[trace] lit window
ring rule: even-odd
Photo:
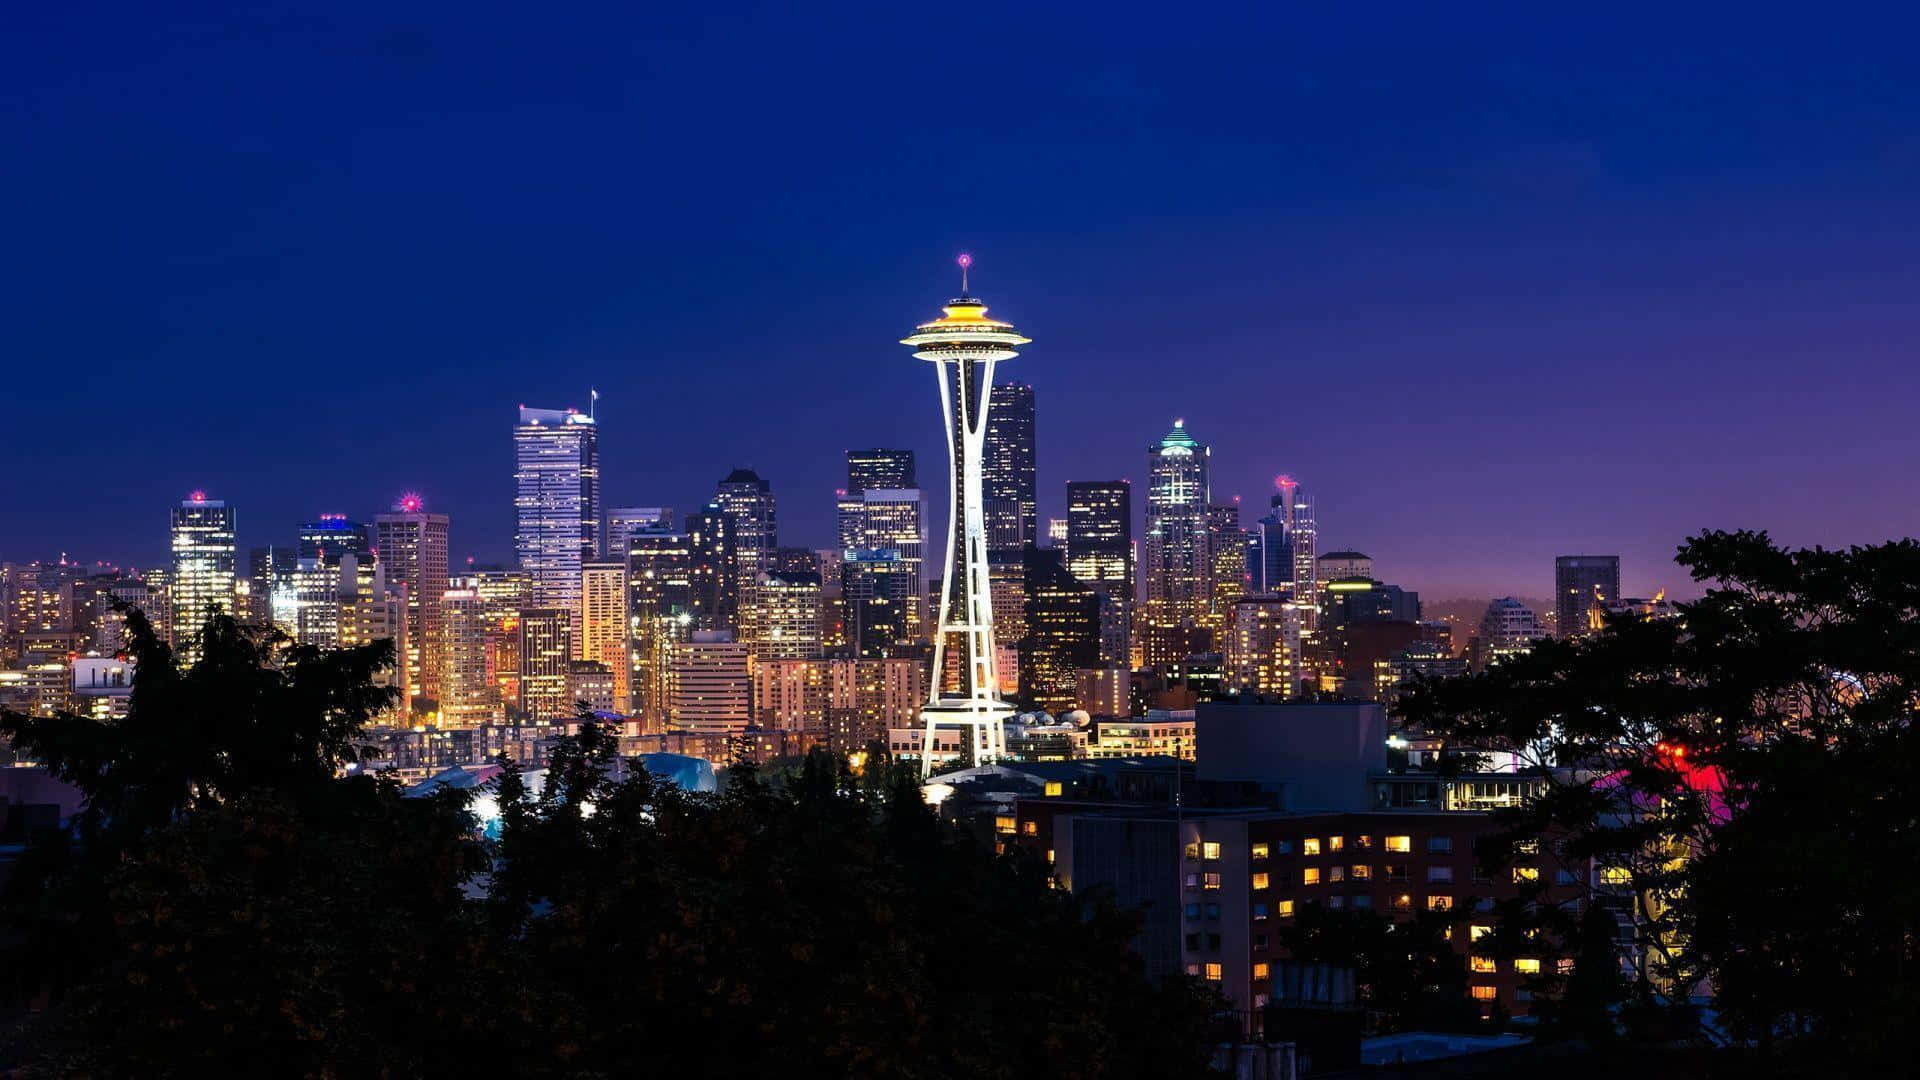
[[[1189,976],[1198,976],[1202,972],[1199,963],[1188,963],[1186,966],[1186,971]]]
[[[1469,927],[1469,938],[1470,942],[1475,942],[1492,933],[1492,927],[1484,925],[1474,925]]]
[[[1279,915],[1284,918],[1293,916],[1294,912],[1295,902],[1290,899],[1279,901]]]
[[[1494,1001],[1497,997],[1497,989],[1491,986],[1473,986],[1471,990],[1473,999],[1477,1001]]]
[[[1402,836],[1389,836],[1385,838],[1385,849],[1391,853],[1411,853],[1411,836],[1400,835]]]
[[[1329,852],[1341,852],[1344,848],[1344,838],[1340,836],[1329,837],[1328,846]]]
[[[1438,911],[1452,910],[1452,897],[1447,895],[1429,895],[1427,906],[1429,910]]]
[[[1371,874],[1371,868],[1366,865],[1356,865],[1351,868],[1351,877],[1355,880],[1370,880]]]
[[[1055,863],[1055,849],[1048,849],[1046,852],[1046,860],[1050,866]]]
[[[1494,958],[1476,955],[1470,958],[1470,970],[1475,973],[1493,973],[1497,971],[1497,964]]]
[[[1534,958],[1518,958],[1513,961],[1513,968],[1516,973],[1531,975],[1538,974],[1542,968],[1539,960]]]
[[[1269,977],[1269,964],[1266,962],[1255,962],[1252,967],[1252,978],[1256,980],[1262,980]]]
[[[1221,888],[1222,882],[1222,875],[1217,872],[1210,872],[1203,875],[1203,888],[1207,890],[1217,890]]]
[[[1601,882],[1606,885],[1613,886],[1624,886],[1630,884],[1632,875],[1629,868],[1622,866],[1609,866],[1602,869],[1600,875]]]
[[[1223,977],[1223,969],[1221,964],[1216,962],[1210,962],[1205,964],[1205,978],[1210,981],[1220,981]]]
[[[1207,842],[1202,844],[1203,858],[1207,860],[1218,860],[1221,856],[1221,845],[1217,842]]]
[[[1058,797],[1062,795],[1064,790],[1063,783],[1059,781],[1046,781],[1044,787],[1044,795],[1047,797]]]
[[[1255,861],[1269,859],[1270,852],[1270,848],[1268,844],[1261,843],[1252,845],[1250,851],[1250,858]]]
[[[1252,906],[1252,918],[1257,921],[1268,919],[1270,914],[1270,906],[1266,903],[1254,903]]]
[[[1302,880],[1304,885],[1318,885],[1321,879],[1321,872],[1319,868],[1313,867],[1308,867],[1303,869],[1303,876]]]
[[[1310,856],[1316,856],[1321,854],[1321,844],[1319,838],[1307,838],[1302,840],[1302,854]]]
[[[1280,840],[1273,843],[1273,849],[1275,853],[1283,855],[1289,855],[1293,853],[1293,845],[1291,840]]]
[[[1520,854],[1525,855],[1538,855],[1540,850],[1539,840],[1528,840],[1517,843],[1515,850]]]
[[[1412,906],[1411,894],[1402,894],[1394,895],[1391,902],[1393,910],[1406,911],[1411,910]]]
[[[1537,867],[1514,867],[1513,872],[1513,879],[1515,883],[1533,882],[1539,880],[1540,872]]]
[[[1021,823],[1021,831],[1024,835],[1033,836],[1037,835],[1037,822],[1033,820],[1028,820]]]
[[[1261,872],[1252,874],[1252,888],[1256,890],[1264,890],[1269,888],[1270,882],[1269,874],[1264,872]]]
[[[1372,845],[1372,838],[1368,835],[1361,835],[1356,838],[1356,844],[1358,848],[1364,850],[1371,849]]]
[[[1331,909],[1339,910],[1345,907],[1345,897],[1340,895],[1331,896],[1327,901],[1327,906]]]
[[[995,820],[995,826],[998,833],[1011,835],[1016,832],[1017,824],[1016,819],[1012,816],[997,816]]]
[[[1199,859],[1200,855],[1200,847],[1198,843],[1190,843],[1185,846],[1185,858],[1191,861],[1195,861]]]
[[[1328,880],[1334,882],[1345,881],[1345,868],[1341,866],[1335,866],[1328,869]]]

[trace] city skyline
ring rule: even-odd
[[[247,542],[266,542],[324,510],[370,515],[410,489],[452,518],[455,563],[512,561],[498,426],[514,404],[600,406],[608,505],[697,506],[735,465],[752,465],[788,498],[783,530],[812,544],[827,538],[845,448],[897,445],[938,461],[915,365],[885,348],[900,313],[922,310],[939,266],[970,250],[1005,315],[1049,343],[1049,364],[1021,376],[1039,395],[1040,519],[1061,516],[1067,481],[1143,477],[1136,446],[1180,416],[1215,450],[1215,490],[1263,508],[1274,473],[1293,473],[1318,494],[1328,547],[1358,546],[1431,597],[1547,593],[1552,557],[1581,549],[1621,554],[1627,594],[1688,589],[1669,557],[1684,535],[1705,527],[1769,527],[1782,542],[1836,546],[1915,533],[1914,513],[1891,499],[1920,443],[1904,412],[1920,383],[1901,343],[1917,337],[1910,116],[1920,81],[1891,36],[1664,12],[1657,44],[1633,14],[1534,12],[1530,32],[1485,14],[1402,7],[1380,12],[1208,11],[1146,43],[1110,12],[1020,11],[1023,40],[981,41],[979,60],[1004,76],[934,87],[876,41],[924,38],[923,12],[769,12],[747,33],[717,13],[583,15],[593,34],[563,33],[468,9],[417,25],[347,6],[320,28],[245,19],[246,50],[193,19],[132,7],[108,17],[59,12],[13,36],[4,114],[20,151],[0,190],[25,207],[1,291],[0,346],[20,400],[67,402],[83,383],[139,405],[125,414],[194,420],[138,425],[138,468],[120,437],[73,438],[66,409],[24,409],[14,420],[16,470],[0,520],[0,558],[163,559],[146,522],[198,487],[240,506]],[[996,144],[1019,173],[963,180],[929,158],[928,125]],[[825,297],[835,314],[792,336],[761,317]]]

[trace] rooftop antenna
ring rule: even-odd
[[[599,396],[596,389],[590,388],[590,403],[589,416],[590,422],[596,422],[597,401]]]
[[[968,281],[969,271],[972,261],[970,254],[962,253],[957,257],[957,262],[962,271],[962,279],[963,285],[961,295],[965,297],[970,295]]]

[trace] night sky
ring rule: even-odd
[[[245,12],[169,4],[17,3],[0,8],[0,195],[6,209],[0,326],[7,441],[0,487],[0,560],[69,555],[146,564],[164,556],[168,506],[196,487],[239,506],[242,546],[291,542],[295,522],[327,510],[368,517],[411,489],[451,516],[455,558],[511,559],[510,429],[516,404],[582,408],[598,386],[607,502],[696,506],[734,465],[755,466],[776,487],[783,543],[825,545],[849,445],[912,445],[930,487],[944,466],[934,378],[895,341],[956,290],[955,253],[974,254],[976,291],[1036,341],[1005,373],[1037,385],[1043,518],[1060,512],[1067,480],[1127,477],[1143,487],[1146,448],[1177,416],[1214,449],[1215,493],[1264,505],[1275,473],[1293,473],[1319,499],[1322,545],[1370,551],[1383,578],[1440,597],[1549,592],[1555,553],[1621,553],[1629,595],[1681,582],[1670,551],[1699,527],[1765,527],[1793,544],[1871,542],[1915,532],[1920,260],[1920,75],[1905,5],[1614,5],[1575,15],[1546,4],[729,4],[501,5],[473,3],[257,5]]]

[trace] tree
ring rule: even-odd
[[[1409,920],[1397,923],[1370,909],[1330,909],[1316,903],[1301,904],[1294,919],[1280,929],[1280,942],[1293,963],[1328,965],[1353,969],[1359,1003],[1380,1016],[1385,1030],[1480,1028],[1478,1008],[1468,999],[1468,981],[1465,962],[1449,943],[1448,934],[1456,921],[1447,912],[1422,912]]]
[[[126,721],[4,716],[5,733],[88,796],[74,831],[41,837],[6,898],[14,932],[3,961],[17,995],[48,994],[56,1005],[44,1070],[62,1075],[277,1074],[414,1076],[487,1071],[563,1077],[685,1071],[919,1077],[1180,1077],[1204,1073],[1206,1020],[1217,1004],[1185,980],[1155,985],[1130,946],[1139,922],[1101,896],[1064,894],[1029,856],[1003,857],[933,817],[909,773],[881,757],[856,776],[841,757],[813,754],[778,786],[741,765],[721,795],[689,794],[617,756],[615,736],[585,711],[542,770],[524,775],[508,761],[498,787],[501,839],[487,845],[464,792],[410,798],[391,780],[350,771],[362,727],[392,699],[373,679],[394,660],[390,644],[334,651],[299,648],[221,617],[207,625],[196,665],[182,669],[137,613],[128,622],[139,666]]]
[[[5,897],[14,940],[5,961],[15,994],[49,994],[60,1004],[62,1073],[157,1074],[247,1060],[284,1073],[415,1071],[427,1062],[411,1019],[447,1006],[422,1004],[462,990],[458,981],[434,981],[478,940],[465,928],[460,887],[484,862],[461,796],[404,800],[395,784],[371,777],[335,778],[356,755],[352,740],[391,696],[372,677],[394,661],[390,642],[342,651],[291,647],[278,635],[248,630],[224,615],[205,624],[198,663],[184,669],[138,611],[129,611],[126,626],[137,667],[128,716],[118,723],[69,714],[50,717],[0,715],[0,730],[87,798],[73,830],[38,836]]]
[[[1478,676],[1422,686],[1402,700],[1403,718],[1459,748],[1517,750],[1547,778],[1547,794],[1507,819],[1515,839],[1539,844],[1593,873],[1586,907],[1562,913],[1561,935],[1582,959],[1557,996],[1591,1030],[1613,994],[1596,951],[1606,928],[1590,914],[1594,907],[1614,913],[1627,934],[1635,1000],[1675,1005],[1708,988],[1729,1032],[1761,1049],[1811,1061],[1826,1056],[1859,1067],[1893,1056],[1901,1033],[1920,1013],[1913,973],[1920,899],[1920,737],[1912,722],[1920,701],[1920,545],[1910,540],[1842,551],[1780,549],[1762,532],[1707,532],[1684,543],[1677,561],[1710,588],[1672,621],[1622,617],[1578,643],[1545,643]]]

